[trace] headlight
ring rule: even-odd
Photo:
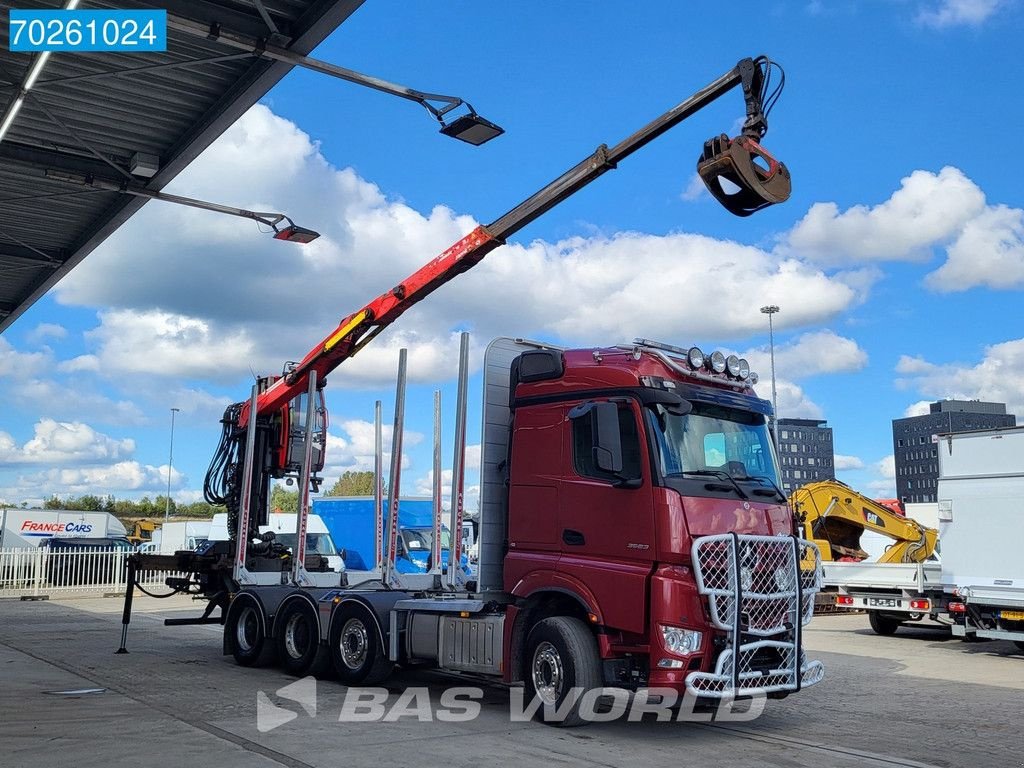
[[[712,352],[710,359],[710,368],[716,373],[721,373],[725,371],[726,365],[726,359],[723,353],[719,351]]]
[[[730,376],[739,377],[739,358],[735,355],[729,355],[726,361],[726,368]]]
[[[705,359],[703,352],[697,347],[692,347],[688,350],[687,357],[689,365],[694,369],[699,369],[704,365]]]
[[[677,655],[688,655],[694,653],[700,649],[702,637],[702,633],[698,631],[663,625],[659,625],[663,638],[664,647],[670,652]]]

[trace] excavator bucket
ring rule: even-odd
[[[785,165],[774,158],[750,136],[743,135],[730,139],[724,133],[705,142],[704,149],[698,161],[697,170],[709,191],[727,210],[738,216],[745,217],[770,205],[783,202],[789,198],[791,191],[791,181],[789,172]],[[723,185],[723,180],[729,184],[730,192]]]

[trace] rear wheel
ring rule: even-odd
[[[529,703],[539,698],[541,706],[537,708],[534,717],[543,722],[557,726],[570,727],[581,725],[586,722],[580,711],[581,698],[587,691],[602,686],[601,669],[596,640],[588,627],[579,619],[568,617],[552,617],[541,621],[533,627],[528,637],[525,675],[526,696]]]
[[[902,622],[896,618],[884,615],[876,611],[869,611],[869,621],[872,629],[876,634],[884,636],[890,636],[894,634],[901,625]]]
[[[332,620],[329,636],[330,661],[341,682],[346,685],[372,684],[380,682],[390,675],[394,665],[384,655],[383,640],[368,609],[361,605],[353,603],[344,603],[338,607]]]
[[[262,666],[269,663],[273,656],[273,644],[265,635],[266,618],[261,606],[254,599],[247,599],[230,608],[225,624],[225,645],[240,666]]]
[[[292,599],[283,610],[277,620],[278,630],[276,641],[277,651],[283,669],[290,674],[300,677],[309,674],[318,675],[325,671],[329,662],[320,642],[318,617],[312,605],[304,599]]]

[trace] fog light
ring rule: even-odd
[[[726,359],[724,354],[720,351],[714,351],[710,357],[710,369],[716,373],[723,373],[726,368]]]
[[[751,590],[753,582],[753,570],[748,566],[742,566],[740,569],[740,585],[743,592],[748,592]]]
[[[737,378],[740,376],[740,361],[737,355],[729,355],[726,361],[726,368],[730,376]]]
[[[697,347],[691,347],[687,353],[687,359],[690,366],[694,369],[699,369],[704,365],[705,357],[702,351]]]
[[[659,625],[662,633],[664,646],[669,652],[679,655],[689,655],[699,650],[702,638],[702,632],[663,625]]]

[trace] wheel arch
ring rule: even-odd
[[[559,586],[549,586],[536,589],[518,601],[512,625],[508,630],[506,647],[508,655],[505,660],[506,678],[507,682],[521,682],[523,678],[523,667],[521,663],[514,663],[516,659],[522,660],[522,656],[530,630],[539,622],[544,619],[556,616],[565,616],[578,618],[593,631],[594,625],[600,621],[599,614],[586,602],[585,598],[573,590]],[[591,616],[598,617],[598,622],[592,621]]]

